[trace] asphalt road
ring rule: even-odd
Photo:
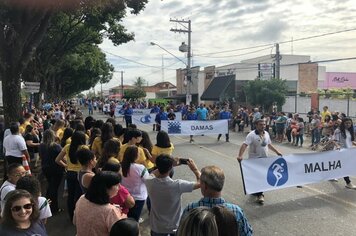
[[[195,143],[189,143],[189,137],[170,137],[175,147],[174,156],[194,159],[199,168],[209,165],[216,165],[224,169],[226,180],[222,196],[228,201],[238,205],[244,210],[247,217],[254,230],[254,235],[268,236],[273,235],[334,235],[356,235],[356,227],[353,222],[356,222],[356,191],[347,189],[342,179],[337,182],[326,182],[304,186],[303,188],[289,188],[265,193],[265,202],[263,206],[256,204],[254,198],[244,194],[240,171],[236,156],[239,148],[245,137],[243,133],[230,133],[230,144],[223,141],[217,142],[216,136],[201,136],[195,137]],[[75,235],[75,227],[69,222],[66,211],[49,219],[47,226],[48,234],[54,236]],[[283,154],[312,152],[307,148],[299,148],[285,144],[274,144]],[[195,179],[188,167],[183,165],[175,168],[175,178],[190,180]],[[197,190],[192,193],[183,195],[183,206],[190,202],[201,198],[201,191]],[[142,216],[145,220],[141,225],[141,236],[149,235],[149,228],[147,212],[145,208]],[[151,126],[139,127],[149,132],[152,142],[155,143],[155,134]],[[95,114],[95,118],[106,120],[106,116]],[[65,204],[64,199],[62,199],[63,207]],[[351,178],[355,184],[356,179]],[[121,117],[118,121],[122,122]]]

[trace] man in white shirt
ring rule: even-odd
[[[269,148],[277,154],[277,155],[282,156],[282,154],[272,145],[269,133],[265,131],[266,123],[264,119],[260,119],[255,122],[256,129],[250,132],[246,137],[246,139],[240,148],[239,153],[237,158],[238,162],[243,160],[243,155],[247,147],[249,148],[248,158],[266,158],[268,155]],[[264,202],[264,197],[263,192],[260,192],[252,194],[258,199],[256,199],[258,203],[263,204]]]
[[[22,157],[24,154],[29,161],[30,157],[27,148],[25,140],[20,134],[19,131],[19,127],[18,123],[14,122],[10,124],[10,128],[11,134],[6,136],[4,139],[3,145],[5,150],[5,162],[4,177],[5,181],[7,178],[7,174],[6,172],[7,166],[13,163],[17,163],[22,164]]]
[[[150,222],[151,232],[151,236],[171,236],[175,235],[175,231],[178,227],[182,212],[181,203],[181,195],[186,192],[191,192],[200,187],[200,172],[192,159],[185,159],[181,163],[187,164],[196,177],[197,181],[196,182],[192,182],[179,179],[175,180],[171,179],[169,176],[174,164],[179,164],[177,160],[174,160],[170,155],[162,154],[157,157],[156,162],[157,169],[151,173],[151,174],[148,178],[144,180],[146,185],[151,203]]]

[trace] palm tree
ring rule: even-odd
[[[138,77],[134,83],[135,86],[140,89],[146,84],[146,82],[142,77]]]

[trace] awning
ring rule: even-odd
[[[227,76],[223,76],[215,77],[208,87],[203,93],[201,97],[201,100],[210,101],[219,101],[221,96],[223,95],[226,90],[231,84],[235,79],[235,75],[225,75]]]

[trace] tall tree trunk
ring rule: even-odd
[[[21,92],[20,75],[16,69],[12,68],[8,68],[8,69],[4,71],[2,79],[3,102],[4,108],[4,112],[5,124],[10,124],[10,122],[17,122],[19,118],[21,115],[22,108],[21,107]]]

